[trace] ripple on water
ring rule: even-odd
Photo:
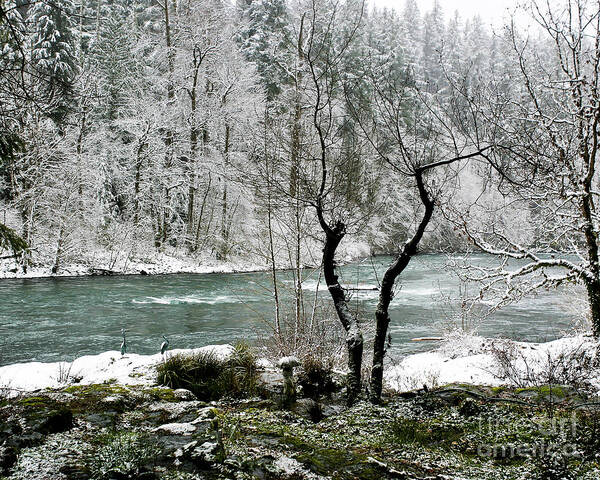
[[[210,305],[221,304],[229,304],[242,303],[250,301],[256,301],[252,298],[246,298],[238,296],[230,295],[204,296],[191,295],[183,296],[145,297],[144,299],[133,299],[130,303],[139,304],[156,304],[167,305],[190,304],[206,304]]]

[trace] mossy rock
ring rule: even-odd
[[[47,396],[34,396],[22,398],[17,401],[17,408],[19,415],[23,417],[27,426],[27,430],[44,434],[48,434],[57,433],[69,430],[73,425],[73,412],[66,406]]]
[[[519,397],[533,400],[539,402],[563,402],[579,398],[579,395],[568,386],[556,385],[540,385],[542,386],[537,386],[522,388],[518,388],[514,390],[515,395]]]

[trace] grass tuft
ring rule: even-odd
[[[169,357],[166,361],[157,367],[158,383],[174,389],[183,388],[190,390],[201,400],[208,401],[217,400],[224,397],[241,398],[246,398],[256,395],[259,390],[259,371],[256,357],[249,346],[243,343],[239,343],[234,346],[234,353],[224,361],[211,352],[203,352],[190,355],[180,354]]]

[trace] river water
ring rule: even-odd
[[[120,328],[126,328],[129,352],[145,354],[157,353],[162,340],[161,335],[166,334],[173,348],[189,348],[212,344],[254,339],[268,334],[268,323],[274,314],[269,272],[233,274],[187,274],[148,276],[86,277],[0,280],[0,365],[31,361],[68,361],[82,355],[119,349],[121,341]],[[447,301],[448,296],[459,297],[459,282],[455,274],[445,267],[447,259],[442,255],[424,255],[415,258],[401,276],[401,286],[391,305],[392,352],[399,355],[431,348],[432,342],[413,342],[412,338],[438,336],[458,313],[457,300]],[[478,326],[478,333],[488,336],[504,336],[527,341],[543,341],[554,339],[571,326],[574,313],[570,292],[552,291],[543,293],[502,309]],[[378,292],[371,289],[377,286],[391,257],[376,258],[344,266],[340,271],[344,283],[359,289],[354,292],[353,307],[359,308],[365,321],[372,321]],[[308,297],[314,297],[318,282],[317,271],[306,271],[303,285]],[[282,272],[280,276],[282,297],[292,288],[291,274]],[[327,291],[318,293],[324,303],[328,301]],[[474,261],[490,261],[482,256]]]

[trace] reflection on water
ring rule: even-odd
[[[157,352],[162,341],[161,335],[168,335],[172,348],[186,348],[245,339],[251,340],[268,332],[266,322],[272,317],[273,305],[269,273],[250,273],[246,274],[188,274],[156,276],[90,277],[45,279],[0,280],[0,365],[23,361],[47,361],[70,360],[78,356],[119,349],[121,328],[126,328],[130,352],[149,354]],[[431,348],[430,344],[411,342],[411,338],[438,335],[450,317],[457,314],[456,302],[448,302],[445,298],[458,295],[459,285],[456,275],[444,268],[447,257],[440,255],[424,255],[414,259],[401,276],[401,284],[391,305],[393,353],[400,354]],[[572,314],[568,307],[567,297],[559,292],[545,292],[499,311],[478,328],[482,335],[500,335],[532,341],[541,341],[555,338],[571,324]],[[377,300],[377,287],[390,257],[379,257],[344,266],[339,277],[352,291],[352,306],[360,310],[365,321],[371,321]],[[306,271],[303,286],[308,293],[306,301],[312,303],[317,287],[324,301],[329,300],[317,272]],[[281,294],[285,302],[293,288],[292,274],[281,272]],[[485,262],[490,260],[479,256],[478,261]]]

